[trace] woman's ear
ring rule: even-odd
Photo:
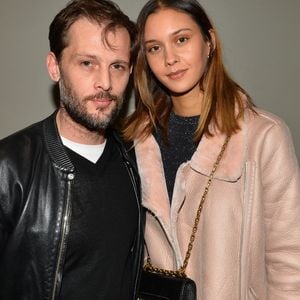
[[[210,41],[208,41],[209,47],[209,56],[211,56],[215,49],[216,41],[215,31],[212,29],[209,30],[210,37]]]
[[[53,52],[49,52],[46,58],[46,64],[48,72],[50,76],[53,81],[58,82],[60,78],[60,72],[58,63],[55,55]]]

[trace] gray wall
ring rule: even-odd
[[[222,41],[226,66],[231,75],[248,91],[257,105],[282,117],[291,129],[299,161],[300,159],[300,122],[298,116],[300,112],[300,102],[298,90],[300,83],[300,41],[299,37],[300,21],[298,15],[300,11],[300,0],[294,0],[225,0],[201,0],[202,4],[206,9],[216,26]],[[48,26],[56,12],[66,4],[67,0],[25,0],[10,0],[0,7],[0,38],[1,44],[0,67],[0,89],[1,93],[0,102],[0,138],[43,118],[51,113],[54,108],[51,95],[52,84],[48,76],[45,65],[45,59],[48,49],[48,42],[47,38]],[[117,0],[121,8],[135,20],[137,15],[145,0]]]

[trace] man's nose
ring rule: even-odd
[[[97,71],[97,72],[95,80],[95,87],[97,90],[110,91],[112,87],[111,84],[111,75],[109,69],[103,68],[102,68]]]

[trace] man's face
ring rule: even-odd
[[[130,38],[126,29],[122,28],[118,28],[113,32],[109,32],[107,38],[109,45],[106,45],[102,38],[103,27],[91,22],[86,19],[80,19],[73,24],[70,28],[67,36],[68,44],[62,53],[62,58],[58,66],[60,76],[59,81],[61,100],[62,105],[73,120],[92,131],[106,128],[116,116],[122,105],[123,99],[123,94],[126,88],[131,71],[130,62]]]

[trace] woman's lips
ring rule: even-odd
[[[174,72],[169,73],[168,72],[167,77],[173,80],[178,80],[182,78],[185,74],[187,70],[188,69],[184,69],[182,70],[178,70]]]

